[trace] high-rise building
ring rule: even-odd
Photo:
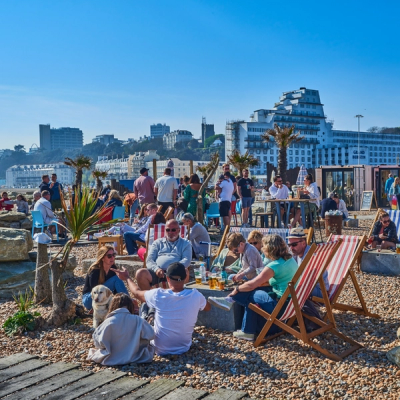
[[[157,123],[159,124],[154,124],[150,126],[150,136],[152,139],[155,138],[162,138],[165,134],[170,133],[170,126],[169,126],[164,123],[165,124]]]
[[[203,117],[201,127],[201,136],[203,145],[204,147],[205,141],[206,139],[210,137],[215,135],[214,124],[207,124],[206,122],[206,118]]]
[[[113,143],[116,141],[118,141],[119,140],[115,138],[113,134],[105,134],[103,135],[98,135],[94,138],[92,139],[92,143],[100,143],[106,145]]]
[[[40,148],[43,150],[68,149],[78,149],[83,147],[83,133],[80,129],[76,128],[63,127],[61,128],[51,128],[49,124],[39,124],[40,142]]]
[[[177,130],[170,133],[165,134],[163,137],[163,147],[166,149],[170,149],[174,150],[176,148],[175,145],[182,142],[187,143],[194,138],[191,132],[186,130]]]
[[[242,153],[248,151],[260,161],[259,166],[252,168],[251,173],[255,175],[266,175],[267,169],[267,162],[277,166],[278,154],[278,148],[273,141],[266,143],[262,141],[261,137],[266,130],[273,128],[275,123],[281,128],[294,126],[296,132],[300,133],[304,138],[301,142],[293,144],[288,148],[288,168],[292,168],[302,165],[312,168],[323,165],[386,164],[396,164],[396,158],[400,153],[400,135],[396,133],[378,133],[334,130],[333,126],[333,120],[328,121],[321,103],[318,90],[313,90],[302,87],[298,90],[284,92],[279,101],[270,109],[261,109],[254,111],[248,122],[241,120],[227,122],[226,127],[225,152],[226,156],[231,154],[233,150],[238,150]]]

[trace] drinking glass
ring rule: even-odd
[[[400,254],[400,244],[397,244],[396,247],[396,253],[399,254]]]
[[[201,284],[201,272],[199,268],[195,269],[194,271],[196,284]]]
[[[378,252],[381,252],[381,245],[377,245],[376,248]]]

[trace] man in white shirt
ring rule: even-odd
[[[230,219],[231,201],[233,193],[235,189],[232,181],[230,177],[230,172],[225,172],[223,176],[220,176],[220,180],[216,183],[215,188],[219,195],[219,211],[223,221],[223,225],[226,226],[230,225]]]
[[[36,202],[34,207],[34,211],[40,211],[42,215],[44,224],[48,225],[52,223],[57,221],[57,216],[53,213],[52,208],[50,201],[51,196],[49,191],[45,190],[41,192],[41,198],[37,201]],[[54,233],[55,231],[55,226],[53,225],[48,227],[48,229],[50,233]]]
[[[282,178],[279,174],[274,177],[274,184],[269,188],[269,192],[274,199],[288,199],[289,195],[289,191],[287,187],[283,182]],[[281,219],[283,219],[283,216],[285,211],[285,207],[284,203],[280,203],[280,207]]]
[[[192,335],[199,311],[209,311],[211,307],[202,294],[195,289],[185,289],[184,284],[186,277],[186,269],[184,265],[179,263],[173,263],[167,268],[166,275],[169,289],[165,289],[141,290],[133,281],[129,276],[128,271],[124,268],[121,270],[111,268],[121,280],[126,281],[130,290],[135,298],[142,302],[146,302],[149,307],[155,309],[154,324],[155,339],[152,342],[158,355],[179,354],[185,353],[189,350],[192,343]]]
[[[176,201],[178,188],[178,184],[176,179],[171,176],[171,168],[165,168],[164,172],[164,176],[158,179],[157,180],[154,187],[154,192],[157,197],[158,204],[162,206],[161,212],[164,213],[170,207],[175,208]]]

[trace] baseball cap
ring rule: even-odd
[[[184,265],[180,263],[176,262],[167,267],[166,276],[172,280],[177,281],[181,281],[185,280],[186,276],[186,270]]]
[[[306,238],[306,235],[303,228],[301,227],[297,227],[292,229],[289,231],[288,239],[295,239]]]
[[[224,180],[224,176],[222,173],[219,177],[219,180]]]
[[[149,171],[149,169],[145,168],[141,168],[140,170],[140,174],[142,174],[146,172],[147,171]]]

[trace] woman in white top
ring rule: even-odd
[[[337,204],[337,209],[342,212],[343,216],[343,220],[347,220],[348,218],[349,213],[346,206],[345,201],[341,199],[339,199],[339,196],[335,193],[333,197],[333,199]]]
[[[320,204],[320,193],[316,182],[313,182],[313,177],[310,173],[304,177],[304,188],[301,193],[308,196],[311,202],[304,204],[305,211],[306,215],[310,212],[315,215],[316,211]],[[295,227],[298,221],[302,227],[303,225],[301,218],[301,212],[299,204],[295,214],[295,216],[292,222],[292,226]]]

